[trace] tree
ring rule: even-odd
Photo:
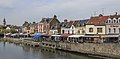
[[[6,29],[2,29],[2,33],[6,33]]]
[[[15,33],[15,28],[13,27],[11,27],[10,31],[11,33]]]

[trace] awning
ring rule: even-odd
[[[119,37],[119,35],[105,35],[100,37],[106,38],[117,37]]]
[[[78,38],[86,35],[72,35],[67,37],[73,37]]]
[[[81,37],[90,38],[99,38],[99,36],[96,36],[86,35]]]
[[[33,37],[33,38],[37,39],[42,36],[42,34],[38,34]]]
[[[50,36],[50,34],[44,34],[41,36]]]
[[[59,37],[63,35],[52,35],[50,36],[55,36]]]
[[[60,37],[67,37],[73,35],[71,34],[64,34]]]
[[[11,36],[16,36],[18,34],[11,34]]]

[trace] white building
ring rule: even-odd
[[[106,24],[106,34],[120,34],[120,15],[113,15],[109,16],[109,17]]]
[[[71,21],[67,22],[67,20],[63,20],[65,21],[61,23],[61,34],[77,34],[76,31],[79,32],[76,30],[79,30],[78,26],[79,28],[80,24],[80,22],[79,24],[80,20]]]
[[[75,34],[75,28],[73,24],[72,26],[67,28],[66,26],[66,28],[64,27],[61,28],[61,34]]]

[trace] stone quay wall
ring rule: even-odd
[[[58,49],[60,49],[70,51],[78,52],[88,54],[92,54],[96,55],[109,57],[120,58],[120,44],[111,44],[113,43],[109,44],[111,43],[105,44],[101,44],[103,43],[98,44],[90,43],[81,43],[83,44],[77,43],[58,43],[56,47]]]
[[[44,47],[57,49],[69,51],[82,53],[89,54],[87,55],[91,54],[100,56],[111,57],[120,59],[120,44],[116,43],[117,44],[107,43],[106,44],[104,43],[97,44],[93,43],[71,43],[57,42],[36,42],[24,40],[9,38],[7,38],[3,40],[7,41],[19,44],[19,43],[22,44],[26,44],[31,46],[38,45]]]

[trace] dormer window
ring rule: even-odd
[[[116,19],[114,17],[113,21],[115,22],[112,23],[116,23]]]
[[[114,20],[114,23],[116,23],[116,20]]]

